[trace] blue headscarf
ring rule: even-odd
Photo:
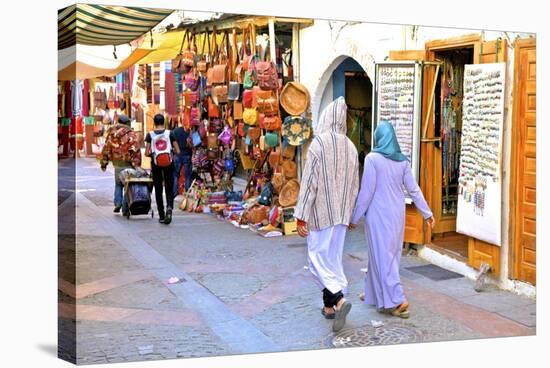
[[[403,161],[408,160],[406,156],[401,153],[400,147],[396,137],[395,132],[393,126],[390,122],[386,121],[381,121],[378,125],[375,131],[374,140],[375,147],[372,151],[382,154],[385,157],[395,161]]]

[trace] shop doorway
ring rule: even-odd
[[[354,72],[349,71],[345,73],[345,96],[348,109],[347,112],[347,135],[356,147],[359,156],[361,170],[363,165],[364,157],[371,151],[372,131],[372,84],[368,76],[364,71]]]
[[[323,109],[332,101],[339,97],[344,97],[347,104],[347,135],[354,144],[359,155],[360,167],[361,171],[364,158],[371,150],[372,130],[372,101],[373,85],[365,70],[354,58],[345,56],[338,56],[325,72],[328,77],[322,91],[317,117],[319,116]]]
[[[456,232],[457,207],[458,199],[458,185],[460,158],[460,147],[462,128],[462,110],[464,71],[464,65],[474,63],[474,47],[466,47],[454,49],[435,51],[435,59],[442,62],[437,79],[434,97],[434,136],[439,140],[434,143],[435,148],[434,161],[434,187],[432,207],[436,221],[436,225],[432,232],[432,245],[447,254],[462,260],[466,260],[468,256],[468,237]]]

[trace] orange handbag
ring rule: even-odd
[[[278,116],[265,116],[263,124],[266,130],[272,131],[279,130],[281,129],[282,123],[281,118]]]
[[[235,101],[233,104],[233,118],[236,119],[242,119],[243,109],[243,107],[242,102],[238,101]]]
[[[219,109],[217,105],[213,103],[212,98],[210,97],[208,97],[208,117],[211,118],[219,118],[220,112],[219,114]]]

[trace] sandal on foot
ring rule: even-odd
[[[326,318],[324,319],[328,319],[331,320],[335,318],[335,314],[337,313],[326,313],[324,308],[321,309],[321,314]]]
[[[406,319],[407,317],[408,319],[410,315],[408,309],[409,305],[410,304],[406,301],[391,311],[392,316],[398,317]]]
[[[349,313],[351,309],[352,305],[349,301],[345,301],[344,302],[340,308],[336,310],[335,315],[335,320],[333,324],[333,332],[337,332],[341,330],[344,326],[346,322],[346,318]]]

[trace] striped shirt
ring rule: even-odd
[[[311,230],[320,230],[340,224],[349,225],[359,188],[358,161],[358,155],[355,146],[346,136],[346,117],[347,107],[344,100],[341,96],[324,109],[317,127],[316,135],[309,148],[301,182],[300,192],[294,215],[298,219],[305,221]]]

